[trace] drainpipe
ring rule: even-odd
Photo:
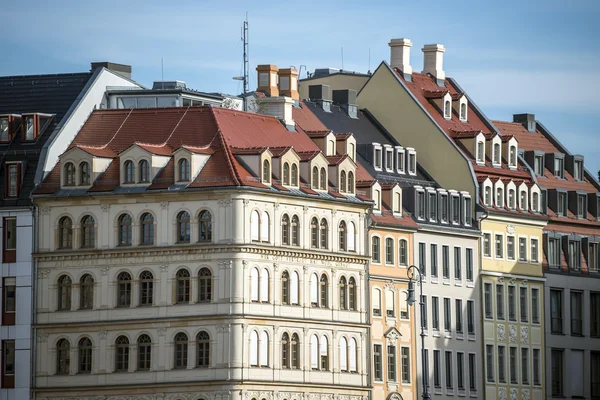
[[[37,321],[36,315],[37,293],[37,260],[33,256],[38,250],[38,237],[37,233],[38,221],[38,210],[31,198],[32,226],[32,249],[31,288],[31,315],[30,364],[32,368],[30,380],[30,398],[34,399],[35,378],[37,370],[36,354],[37,340],[37,328],[35,328]]]

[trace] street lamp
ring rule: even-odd
[[[420,286],[420,302],[419,300],[420,309],[421,333],[420,333],[422,345],[421,353],[422,363],[422,399],[427,400],[431,399],[428,388],[428,381],[429,377],[425,352],[425,345],[424,320],[423,316],[426,312],[423,300],[423,276],[421,271],[416,266],[412,265],[407,269],[407,275],[409,280],[408,289],[408,295],[407,302],[409,306],[415,305],[414,284],[415,283]],[[418,282],[415,277],[415,272],[418,276]]]

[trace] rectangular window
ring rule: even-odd
[[[581,267],[580,262],[581,261],[580,242],[578,241],[569,241],[569,266],[572,270],[579,271]]]
[[[560,256],[560,240],[555,238],[548,238],[548,262],[550,267],[555,268],[560,268],[561,263]]]
[[[490,283],[485,283],[484,286],[484,298],[485,316],[488,320],[493,318],[492,295],[492,284]]]
[[[397,378],[396,377],[396,347],[394,346],[387,346],[387,354],[388,366],[387,364],[388,372],[388,381],[393,382],[395,382]]]
[[[460,280],[462,279],[461,258],[461,248],[459,247],[454,247],[454,258],[455,276],[455,280],[461,281]]]
[[[515,260],[515,238],[512,236],[507,236],[507,243],[506,241],[507,247],[507,259],[511,260]]]
[[[446,388],[448,389],[452,389],[453,387],[453,383],[452,362],[452,352],[450,351],[446,351],[445,353],[446,383]]]
[[[519,261],[526,262],[527,260],[527,238],[521,237],[519,239]]]
[[[522,348],[521,351],[521,381],[523,385],[528,385],[529,383],[529,349],[525,348]]]
[[[391,265],[389,264],[394,264],[394,240],[390,238],[387,238],[385,242],[386,244],[386,264]]]
[[[430,258],[431,272],[431,276],[437,278],[438,276],[437,254],[437,245],[435,244],[431,244],[430,247]]]
[[[492,345],[486,345],[486,378],[487,382],[493,382],[495,381],[494,372],[494,346]]]
[[[449,246],[442,246],[442,255],[443,277],[444,279],[448,279],[450,278],[449,269]]]
[[[473,270],[473,249],[467,248],[466,251],[466,276],[467,282],[473,282],[474,277]]]
[[[532,359],[533,363],[533,384],[536,385],[541,385],[541,353],[540,349],[533,349]]]
[[[508,286],[508,302],[509,320],[512,321],[516,321],[516,287],[514,286]]]
[[[419,269],[425,276],[426,272],[426,243],[419,243]]]
[[[558,193],[558,215],[561,216],[567,216],[567,195],[568,194],[560,192],[562,193]]]
[[[543,157],[544,156],[540,155],[539,156],[535,156],[534,161],[534,170],[535,174],[539,176],[543,176],[544,174],[544,162]]]
[[[526,323],[528,322],[528,310],[529,306],[528,301],[528,292],[527,287],[520,287],[519,292],[520,290],[520,299],[519,297],[520,305],[520,321]]]
[[[498,378],[499,382],[503,383],[506,382],[505,371],[505,347],[503,346],[498,346]]]
[[[487,233],[483,233],[483,255],[486,257],[491,257],[491,234]]]
[[[3,263],[12,263],[16,262],[16,256],[17,226],[15,217],[5,217],[3,220]]]
[[[432,300],[432,326],[433,330],[439,330],[439,298],[433,295]]]
[[[437,194],[434,192],[432,192],[428,194],[429,200],[429,217],[430,221],[436,221],[437,219]]]
[[[471,207],[472,209],[471,202],[471,198],[465,196],[464,200],[463,221],[464,225],[469,226],[471,226],[471,217],[470,219],[471,213]]]
[[[518,374],[517,369],[517,348],[515,347],[510,347],[510,357],[509,361],[510,365],[510,380],[511,384],[517,384],[518,382],[518,377],[517,379]]]
[[[581,195],[577,196],[577,206],[578,204],[577,211],[577,215],[579,219],[584,218],[584,216],[587,216],[586,197],[585,195]]]
[[[405,154],[403,150],[398,150],[397,153],[397,168],[398,172],[404,174],[405,172]]]
[[[467,312],[468,334],[470,335],[474,335],[475,333],[475,318],[474,301],[472,300],[467,300]]]
[[[2,325],[15,325],[16,297],[16,278],[12,277],[8,277],[2,279],[3,304]]]
[[[537,288],[532,288],[531,291],[531,303],[532,311],[531,309],[532,321],[534,323],[539,324],[539,289]]]
[[[377,169],[381,169],[382,167],[382,151],[380,148],[376,148],[374,154],[374,167]]]
[[[462,319],[463,315],[462,310],[462,300],[456,298],[455,302],[456,322],[456,332],[462,334],[463,332],[463,324]]]
[[[583,335],[582,321],[583,314],[582,311],[582,292],[572,291],[570,293],[571,325],[571,335]]]
[[[427,296],[423,295],[421,299],[423,303],[423,310],[425,310],[425,312],[421,312],[421,323],[425,331],[426,330],[428,329],[427,312]]]
[[[390,172],[394,171],[393,170],[393,150],[391,149],[386,149],[386,170]]]
[[[563,334],[562,312],[562,290],[550,289],[551,313],[551,332],[554,333]]]
[[[451,332],[451,300],[448,298],[444,298],[444,326],[446,334]]]
[[[504,285],[500,284],[496,284],[496,313],[497,319],[502,320],[504,320]]]
[[[7,178],[5,182],[5,193],[6,197],[18,197],[19,193],[21,177],[20,179],[20,170],[21,164],[6,164],[6,174]]]
[[[464,390],[464,353],[459,352],[458,354],[457,352],[457,386],[458,390]]]
[[[452,220],[453,224],[460,224],[460,217],[461,219],[460,212],[460,197],[458,196],[452,196]]]
[[[591,398],[594,399],[600,398],[600,352],[592,351],[591,354]]]
[[[574,161],[574,173],[573,177],[578,181],[582,181],[583,179],[583,169],[582,162],[580,161]]]
[[[438,389],[442,388],[441,387],[441,355],[440,350],[433,350],[433,365],[434,371],[433,369],[434,379],[434,387]]]
[[[470,352],[469,357],[469,388],[471,392],[475,392],[477,388],[476,383],[477,378],[475,377],[477,376],[476,369],[476,355]]]
[[[564,160],[561,158],[555,158],[554,161],[554,175],[559,178],[564,179]]]
[[[595,337],[600,337],[600,293],[596,292],[591,292],[590,295],[590,336]]]
[[[429,353],[428,349],[424,349],[424,366],[426,371],[430,371],[429,364]],[[429,376],[428,373],[425,377],[424,382],[427,386],[428,388],[430,384],[429,380]]]
[[[416,192],[417,200],[417,212],[416,214],[418,219],[423,220],[425,219],[425,193],[421,191]]]
[[[533,263],[538,263],[538,247],[539,249],[538,239],[534,238],[531,238],[530,241],[531,252],[530,255],[530,262]]]
[[[503,235],[499,234],[496,234],[495,237],[496,254],[496,258],[503,258]]]
[[[589,243],[588,262],[588,267],[590,271],[594,272],[598,272],[598,271],[600,264],[600,259],[598,251],[599,244],[597,243]],[[599,207],[600,209],[600,205],[599,203]]]
[[[374,379],[377,381],[381,381],[383,380],[382,375],[382,346],[375,343],[374,348]]]
[[[553,349],[551,351],[551,392],[552,396],[563,396],[563,350]]]
[[[2,343],[2,362],[3,366],[2,375],[2,388],[14,388],[15,362],[15,340],[3,340]]]
[[[440,194],[440,204],[441,214],[440,218],[442,223],[447,223],[448,221],[448,196],[445,194]]]
[[[408,347],[401,347],[402,367],[402,383],[410,383],[410,351]]]
[[[409,164],[408,166],[409,170],[409,174],[414,175],[416,174],[416,154],[414,153],[409,153]]]

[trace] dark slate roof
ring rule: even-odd
[[[18,134],[11,143],[0,144],[0,203],[0,207],[20,207],[30,205],[29,198],[34,186],[34,180],[42,148],[76,100],[92,76],[92,72],[82,73],[16,76],[0,77],[0,115],[7,114],[46,113],[55,115],[34,143],[22,143],[21,138]],[[4,199],[4,181],[5,169],[3,164],[8,161],[23,161],[21,190],[18,199]]]

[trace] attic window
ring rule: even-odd
[[[477,144],[477,151],[476,158],[478,163],[484,163],[485,161],[485,145],[483,141],[478,141]]]
[[[9,135],[9,118],[7,117],[4,117],[0,118],[0,142],[8,142],[10,138]]]
[[[397,158],[396,162],[397,172],[403,174],[405,173],[405,155],[404,151],[401,147],[396,149],[397,153]]]
[[[510,146],[509,153],[509,166],[512,167],[516,167],[517,165],[517,150],[516,146]]]
[[[417,164],[416,159],[416,152],[413,150],[409,150],[408,169],[409,174],[412,175],[416,175],[416,168]]]
[[[451,103],[448,99],[444,104],[444,117],[447,119],[451,119]]]
[[[460,224],[460,198],[458,195],[454,195],[451,197],[452,211],[452,223],[455,224]]]
[[[340,178],[339,191],[343,193],[344,192],[346,192],[346,173],[345,171],[341,171]]]
[[[298,169],[297,164],[292,164],[291,171],[291,185],[294,186],[298,186]]]
[[[493,146],[493,163],[498,165],[501,164],[501,150],[500,152],[501,147],[499,143],[495,143]]]
[[[335,154],[335,143],[333,140],[329,140],[327,143],[327,156],[334,156]]]
[[[25,140],[27,141],[31,141],[35,139],[35,125],[34,116],[29,116],[25,117]]]
[[[75,173],[76,173],[74,164],[70,162],[65,165],[64,170],[65,177],[64,178],[64,185],[67,186],[74,186],[75,184]]]
[[[350,171],[348,174],[348,180],[347,185],[349,194],[350,193],[354,193],[354,176],[353,172]]]
[[[21,176],[21,163],[14,163],[12,164],[8,164],[5,166],[6,170],[6,175],[8,179],[5,180],[5,193],[6,197],[18,197],[20,188]]]
[[[285,185],[289,185],[290,183],[290,168],[288,163],[286,162],[283,167],[283,184]]]
[[[270,165],[269,161],[265,159],[263,162],[263,164],[262,179],[263,183],[269,183],[270,181],[271,172],[270,171]]]
[[[349,143],[348,150],[348,155],[354,162],[355,160],[355,144],[353,143]]]
[[[578,181],[582,181],[583,179],[583,162],[581,161],[574,161],[574,171],[573,175],[574,179]]]
[[[534,158],[534,170],[535,174],[539,176],[543,176],[544,174],[544,159],[543,155],[536,155]]]
[[[500,208],[504,207],[504,193],[502,188],[498,186],[497,191],[496,206]]]
[[[522,190],[521,192],[520,190],[520,202],[519,206],[521,210],[526,210],[528,209],[527,198],[527,192],[526,190]]]
[[[386,146],[386,171],[391,172],[393,172],[393,152],[392,148],[387,148]]]
[[[515,209],[515,190],[513,189],[509,189],[508,194],[508,207],[511,209]]]
[[[375,189],[373,198],[375,205],[374,203],[374,208],[376,211],[380,211],[381,209],[381,194],[379,190]]]
[[[429,220],[433,222],[435,222],[437,218],[437,194],[434,192],[430,192],[428,193],[429,201]]]
[[[132,161],[129,160],[124,163],[124,180],[123,178],[124,183],[135,183],[135,167]]]
[[[467,120],[467,107],[465,103],[462,103],[460,106],[460,120],[464,122],[465,121]]]
[[[577,196],[577,216],[579,219],[583,219],[587,216],[586,207],[587,201],[586,196],[585,194],[581,194]]]
[[[190,164],[188,159],[184,158],[183,158],[179,160],[178,165],[178,181],[181,182],[186,182],[190,181]]]
[[[567,216],[567,194],[563,192],[559,192],[558,194],[557,205],[557,214],[560,216]]]
[[[532,210],[535,212],[539,212],[539,194],[536,192],[534,192],[532,196]]]
[[[373,164],[375,168],[381,170],[382,168],[382,151],[381,147],[374,147],[373,160]]]
[[[445,193],[440,193],[440,199],[439,197],[440,207],[440,222],[444,223],[448,223],[448,195]]]
[[[463,197],[464,206],[463,215],[463,224],[466,226],[471,226],[471,217],[470,219],[472,206],[471,203],[471,198],[469,197]]]
[[[425,200],[425,193],[422,191],[417,191],[416,194],[416,214],[418,219],[420,220],[424,220],[425,218],[425,209],[426,205]]]
[[[393,212],[396,214],[400,214],[401,212],[401,203],[402,205],[401,198],[401,194],[400,192],[396,192],[394,193],[394,197]]]
[[[492,200],[491,191],[492,191],[490,186],[485,186],[484,191],[484,202],[486,206],[491,206]]]
[[[554,174],[557,178],[564,179],[564,159],[561,157],[556,157],[554,160]]]
[[[90,184],[90,172],[89,163],[84,161],[80,163],[79,167],[80,171],[80,185],[84,186]]]
[[[322,190],[326,190],[327,188],[327,182],[326,169],[322,167],[320,173],[320,189]]]
[[[139,166],[140,182],[143,183],[148,183],[150,180],[150,173],[149,162],[146,160],[142,160],[139,162]]]

